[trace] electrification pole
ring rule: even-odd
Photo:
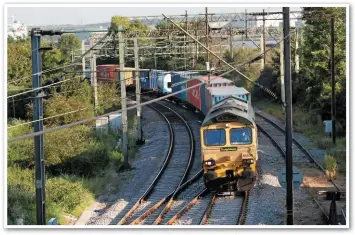
[[[332,83],[331,102],[331,106],[332,128],[332,140],[333,144],[336,144],[336,128],[335,124],[336,118],[336,107],[335,88],[335,58],[334,60],[335,55],[334,51],[335,35],[334,20],[334,16],[331,16],[331,77]]]
[[[139,58],[138,43],[138,39],[136,38],[134,38],[134,54],[135,68],[136,72],[135,73],[136,89],[136,93],[137,113],[137,143],[142,143],[142,134],[141,115],[141,105],[140,107],[141,99],[141,94],[140,96],[141,91],[141,87],[140,82],[141,84],[139,73]]]
[[[261,53],[264,53],[265,50],[264,45],[264,36],[265,36],[262,32],[260,39],[260,45]],[[261,64],[260,70],[263,71],[264,69],[264,62],[265,62],[264,58],[265,54],[263,54],[263,57],[262,55],[260,66]]]
[[[285,80],[284,74],[285,70],[284,72],[284,41],[283,39],[280,43],[280,72],[281,90],[281,94],[282,108],[284,114],[285,112],[285,87],[284,78]],[[282,36],[281,40],[283,38]]]
[[[126,88],[124,66],[125,68],[124,47],[125,47],[123,35],[119,27],[118,37],[119,39],[119,53],[120,73],[120,77],[119,75],[121,90],[121,95],[122,117],[122,137],[123,141],[122,146],[123,144],[122,149],[124,156],[124,168],[129,168],[128,157],[128,126],[127,122],[126,97]]]
[[[299,44],[298,39],[299,41],[299,30],[301,30],[296,28],[295,33],[295,71],[298,75],[299,71],[299,56],[298,52]]]
[[[92,59],[92,63],[93,79],[94,95],[94,101],[95,113],[97,114],[99,106],[98,101],[97,83],[97,77],[96,60],[96,56],[97,55],[93,54]]]
[[[291,55],[290,42],[290,12],[289,7],[283,7],[283,20],[284,42],[284,48],[285,70],[285,88],[286,110],[286,171],[287,193],[287,225],[293,225],[293,167],[292,144],[293,137],[292,116],[292,89],[291,68],[290,53]]]
[[[45,178],[44,155],[44,147],[43,134],[34,137],[35,159],[35,177],[36,199],[36,211],[37,225],[46,225],[45,210]],[[36,33],[36,29],[32,29],[31,36],[32,63],[32,83],[33,89],[35,89],[42,86],[42,79],[40,74],[41,70],[40,42],[41,35]],[[43,131],[43,92],[39,90],[34,91],[34,105],[33,116],[34,122],[34,132]]]
[[[233,47],[233,40],[232,33],[232,29],[231,27],[229,33],[230,31],[229,39],[230,37],[230,48],[231,58],[233,61],[234,56]]]
[[[264,70],[264,68],[266,61],[266,57],[265,53],[264,53],[266,49],[265,36],[265,9],[263,9],[263,29],[262,36],[263,34],[262,41],[262,50],[261,52],[265,54],[263,54],[262,65],[262,70]]]
[[[185,70],[187,70],[187,58],[186,55],[187,57],[186,49],[187,51],[186,44],[186,35],[184,35],[184,56]],[[185,28],[187,32],[188,30],[188,19],[187,12],[185,9]]]
[[[206,6],[205,11],[205,21],[206,31],[205,35],[206,41],[206,45],[207,49],[210,49],[209,48],[209,30],[208,13],[208,9]],[[210,84],[210,73],[211,75],[210,68],[211,68],[209,54],[209,50],[208,50],[207,51],[207,61],[206,59],[207,63],[207,68],[206,68],[208,71],[208,87]]]
[[[83,78],[85,78],[85,65],[86,67],[85,62],[85,57],[86,59],[85,54],[82,58],[82,66]],[[82,40],[82,54],[86,53],[85,52],[85,40]]]

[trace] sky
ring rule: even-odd
[[[167,15],[176,15],[185,14],[186,9],[188,14],[194,14],[205,13],[205,7],[159,7],[155,6],[147,7],[125,7],[121,6],[113,7],[69,7],[7,7],[7,14],[8,22],[12,22],[11,19],[12,14],[19,21],[28,25],[43,25],[66,24],[85,24],[109,22],[113,15],[130,16],[143,16],[160,15],[163,13]],[[235,13],[244,12],[245,8],[235,8],[227,7],[223,8],[219,7],[209,7],[207,12],[214,13]],[[249,12],[262,12],[263,8],[259,7],[250,7],[246,9]],[[282,7],[264,7],[265,11],[282,11]],[[299,11],[302,9],[298,7],[291,7],[290,11]]]

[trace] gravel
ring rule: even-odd
[[[286,212],[285,204],[285,192],[280,185],[277,178],[277,174],[284,166],[284,160],[268,138],[259,132],[258,137],[259,148],[258,149],[258,180],[254,187],[249,194],[248,213],[245,221],[245,225],[278,225],[283,224]]]
[[[121,179],[118,193],[114,194],[104,195],[98,198],[97,202],[82,215],[87,218],[80,218],[77,224],[98,225],[117,224],[120,218],[118,215],[129,209],[143,193],[154,179],[163,163],[169,142],[169,138],[160,138],[163,136],[169,136],[169,129],[164,119],[156,111],[144,106],[142,109],[142,117],[143,131],[145,139],[145,144],[139,149],[135,159],[131,160],[130,163],[132,170],[118,173],[118,179]]]

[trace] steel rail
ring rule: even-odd
[[[162,175],[171,157],[171,155],[174,143],[174,136],[172,126],[170,122],[166,116],[155,108],[153,106],[149,105],[149,107],[153,109],[159,113],[164,119],[168,125],[169,127],[169,133],[170,137],[169,148],[167,153],[163,164],[160,170],[155,178],[151,184],[148,188],[138,200],[134,205],[119,222],[118,225],[122,225],[126,222],[128,218],[130,218],[141,203],[146,200],[146,199],[150,194]]]

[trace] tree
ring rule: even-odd
[[[58,42],[59,46],[59,48],[62,54],[62,58],[67,61],[69,61],[73,52],[76,50],[80,49],[81,45],[81,43],[80,41],[75,34],[65,34],[61,36]]]
[[[22,40],[18,41],[12,40],[8,40],[7,61],[7,76],[8,82],[20,86],[30,86],[31,82],[31,73],[32,69],[31,56],[31,49],[30,40]],[[26,77],[26,79],[20,79]]]
[[[300,95],[304,97],[303,104],[306,108],[313,109],[317,109],[321,112],[324,119],[330,119],[331,80],[330,59],[331,54],[330,39],[330,15],[334,15],[335,21],[335,70],[337,109],[337,119],[345,129],[346,107],[346,70],[345,66],[346,62],[346,49],[345,24],[346,20],[345,15],[345,8],[326,7],[314,8],[303,8],[303,14],[306,19],[303,31],[303,40],[301,50],[300,76],[299,81],[302,87],[306,87]]]

